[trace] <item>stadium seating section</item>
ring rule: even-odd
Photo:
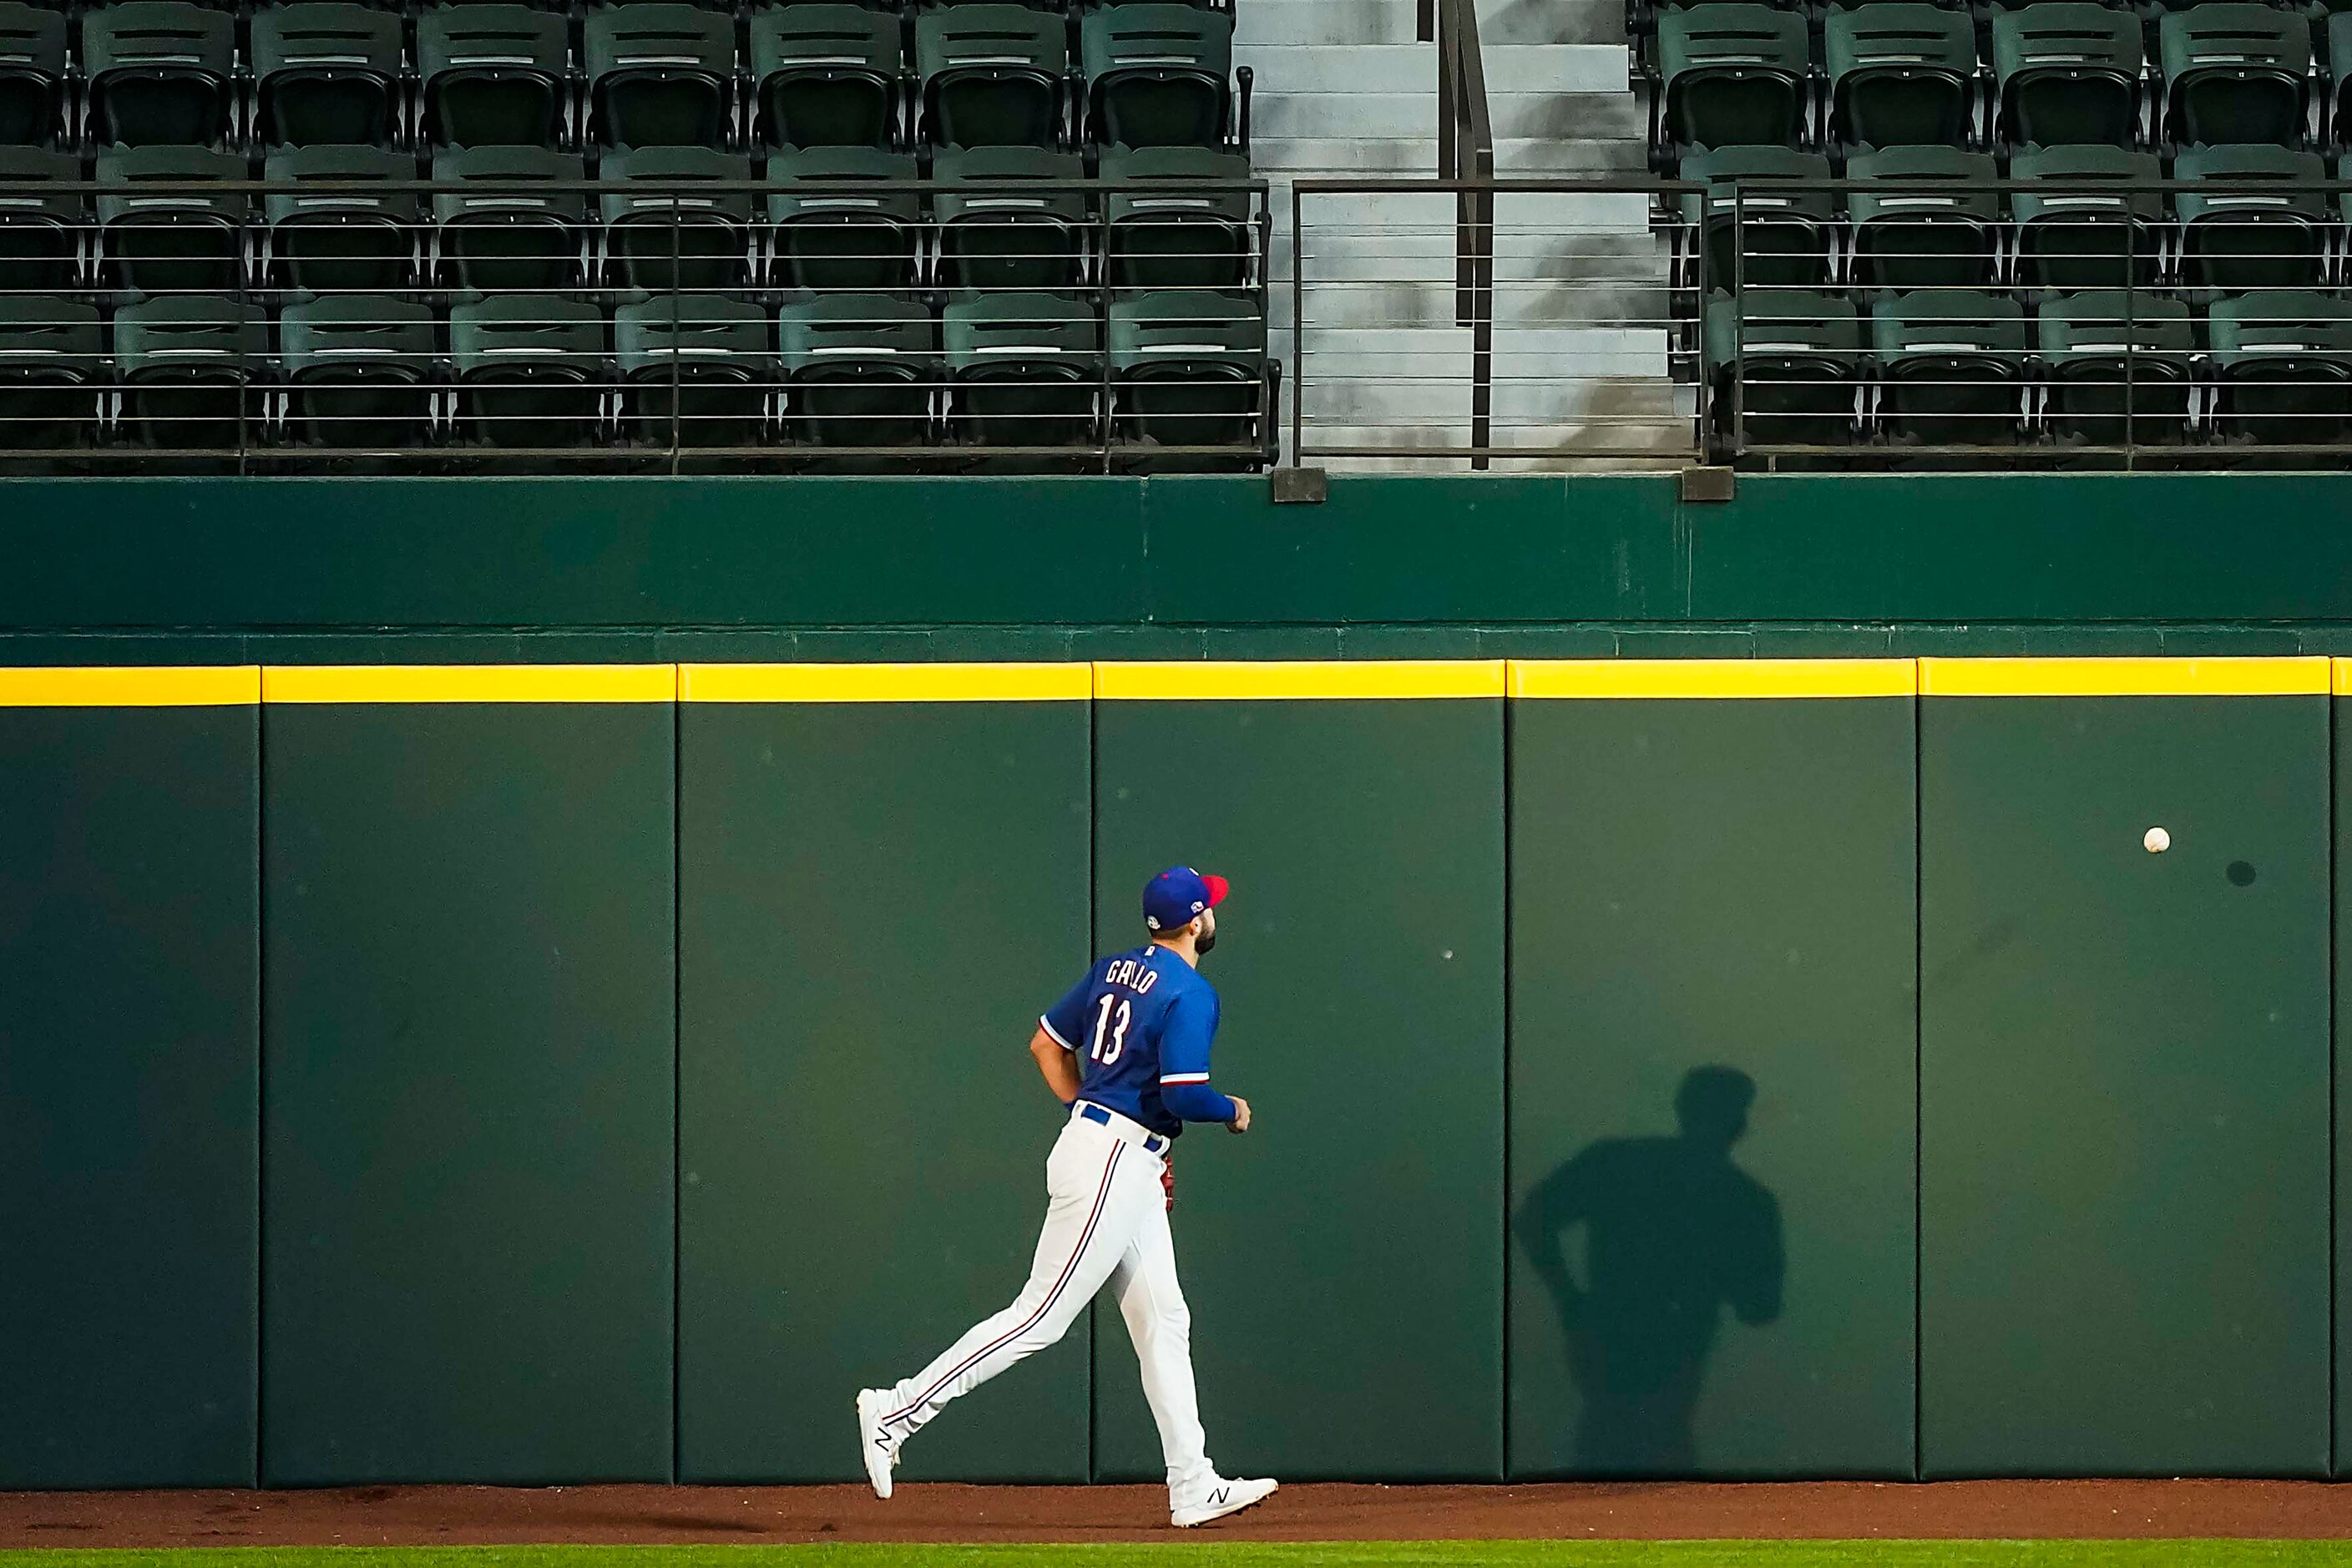
[[[2241,3],[1935,5],[1902,0],[1816,6],[1724,0],[1655,7],[1636,0],[1628,16],[1653,95],[1650,158],[1657,172],[1707,188],[1664,203],[1682,296],[1706,300],[1696,337],[1706,347],[1715,432],[1768,447],[2172,447],[2189,458],[2233,447],[2326,447],[2352,438],[2352,303],[2344,178],[2352,171],[2352,8]]]
[[[0,0],[0,459],[69,467],[108,459],[288,466],[639,460],[720,452],[757,466],[1258,467],[1269,459],[1279,375],[1265,355],[1266,202],[1248,163],[1249,73],[1234,69],[1230,10],[1182,4],[698,5],[653,0],[585,5],[128,0],[68,5]]]

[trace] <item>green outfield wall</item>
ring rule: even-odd
[[[1198,1128],[1178,1147],[1176,1227],[1213,1454],[1233,1468],[1306,1479],[2335,1473],[2342,1465],[2344,1160],[2336,1159],[2338,884],[2352,663],[2317,658],[1329,658],[1329,630],[1261,628],[1247,659],[575,664],[480,660],[0,670],[0,1173],[19,1201],[1,1209],[0,1362],[0,1485],[854,1479],[852,1392],[911,1371],[1021,1282],[1058,1118],[1024,1051],[1035,1017],[1099,950],[1138,941],[1137,889],[1163,863],[1194,860],[1234,880],[1210,972],[1225,1003],[1217,1078],[1256,1107],[1249,1137]],[[1147,1479],[1160,1468],[1122,1322],[1100,1306],[1060,1344],[950,1411],[908,1450],[909,1479]]]

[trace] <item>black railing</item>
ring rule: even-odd
[[[1479,470],[1488,467],[1484,452],[1492,445],[1495,224],[1494,136],[1475,0],[1435,0],[1438,65],[1438,177],[1463,184],[1455,194],[1455,321],[1471,331],[1471,464]]]
[[[2050,461],[2128,468],[2352,462],[2352,301],[2337,292],[2352,282],[2352,182],[1992,180],[1967,183],[1759,180],[1684,196],[1684,300],[1696,299],[1701,386],[1714,395],[1701,429],[1718,459],[1763,465]]]
[[[1280,376],[1265,345],[1269,218],[1264,181],[978,179],[768,182],[51,182],[0,193],[0,470],[193,465],[209,470],[540,467],[1166,469],[1261,467],[1274,460]]]

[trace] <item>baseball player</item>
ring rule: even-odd
[[[1196,967],[1216,941],[1215,906],[1228,892],[1226,880],[1179,866],[1150,879],[1142,904],[1150,942],[1097,961],[1086,977],[1040,1018],[1029,1047],[1049,1088],[1072,1112],[1046,1163],[1049,1205],[1027,1283],[1010,1306],[975,1326],[919,1373],[888,1388],[862,1390],[855,1401],[865,1466],[878,1497],[888,1499],[901,1446],[953,1399],[1056,1342],[1107,1281],[1115,1294],[1138,1353],[1144,1390],[1161,1437],[1174,1526],[1193,1527],[1251,1507],[1276,1489],[1275,1479],[1225,1479],[1207,1458],[1190,1355],[1188,1309],[1178,1283],[1164,1184],[1171,1146],[1185,1121],[1217,1122],[1240,1134],[1252,1125],[1249,1103],[1210,1087],[1210,1047],[1219,1019],[1219,997]]]

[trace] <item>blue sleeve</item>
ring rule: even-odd
[[[1085,1014],[1088,998],[1095,983],[1095,971],[1091,968],[1087,975],[1039,1018],[1040,1026],[1066,1050],[1076,1052],[1086,1027]]]
[[[1179,1119],[1189,1121],[1230,1122],[1238,1113],[1233,1100],[1210,1086],[1210,1048],[1218,1020],[1218,1005],[1214,996],[1195,992],[1177,998],[1168,1009],[1159,1044],[1160,1070],[1160,1089],[1162,1105]]]

